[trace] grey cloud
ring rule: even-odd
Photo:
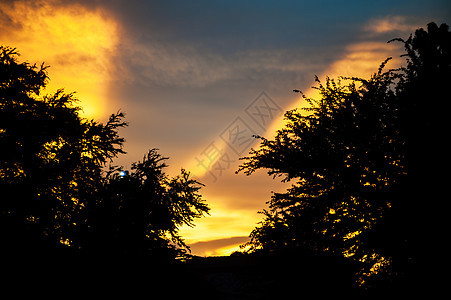
[[[124,46],[118,50],[123,58],[121,74],[126,74],[125,79],[134,82],[138,82],[145,86],[156,85],[174,87],[204,87],[218,82],[254,79],[264,85],[269,81],[275,81],[274,76],[281,77],[293,76],[297,73],[305,73],[312,77],[319,71],[336,59],[340,51],[305,49],[299,48],[289,49],[251,50],[225,55],[209,51],[205,51],[189,45],[185,47],[153,45],[137,45],[133,47]]]
[[[132,49],[128,47],[125,48],[127,58],[125,63],[128,68],[129,79],[133,81],[140,81],[141,84],[146,85],[155,84],[165,86],[178,86],[182,87],[191,86],[201,87],[225,78],[231,76],[230,69],[227,65],[227,62],[219,55],[212,53],[202,53],[193,47],[189,46],[181,47],[153,45],[145,46],[141,45]]]
[[[202,256],[206,255],[206,251],[213,252],[216,250],[229,246],[233,246],[239,244],[246,243],[249,239],[249,237],[245,236],[237,236],[239,237],[234,237],[221,239],[211,240],[209,241],[197,242],[189,245],[193,254],[197,255]]]

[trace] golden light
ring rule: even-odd
[[[205,256],[227,256],[233,253],[233,252],[240,251],[240,245],[243,243],[240,243],[221,248],[216,249],[212,249],[205,252]]]
[[[327,76],[332,79],[336,79],[341,76],[346,77],[353,77],[368,78],[373,74],[377,72],[378,68],[383,61],[389,57],[394,57],[385,68],[385,70],[402,65],[399,56],[399,45],[392,44],[388,44],[384,42],[362,42],[350,45],[346,48],[343,56],[327,68],[318,78],[324,83]],[[286,123],[282,116],[272,122],[271,126],[269,126],[264,136],[269,137],[273,137],[278,129],[283,128]],[[289,110],[306,107],[310,104],[302,100],[299,94],[294,94],[294,99],[289,106],[283,109]],[[320,99],[320,92],[316,89],[311,88],[303,92],[307,98]],[[317,86],[317,82],[312,82],[312,86]]]
[[[180,229],[180,233],[188,244],[203,241],[213,240],[225,238],[229,238],[235,236],[248,236],[257,223],[262,217],[256,213],[250,213],[247,211],[231,210],[221,206],[221,203],[227,203],[228,199],[219,197],[215,195],[210,196],[207,189],[204,198],[209,200],[209,205],[211,209],[210,216],[196,220],[196,227],[191,227],[185,226]]]
[[[115,21],[104,12],[99,10],[91,11],[78,4],[58,5],[56,1],[36,1],[31,4],[27,1],[17,1],[12,4],[6,4],[0,3],[0,11],[6,16],[0,24],[0,39],[3,45],[17,48],[21,56],[20,60],[39,64],[43,62],[51,67],[48,69],[50,81],[44,93],[53,93],[59,88],[64,88],[66,92],[76,91],[76,95],[80,100],[79,104],[83,109],[83,117],[96,118],[103,114],[108,103],[108,90],[110,75],[111,58],[114,53],[118,40],[118,27]]]
[[[222,154],[226,151],[227,146],[225,142],[220,138],[216,138],[211,144],[206,147],[203,145],[197,149],[191,157],[186,163],[187,169],[190,170],[192,176],[199,178],[206,176],[209,171],[214,166],[217,161],[221,159]]]

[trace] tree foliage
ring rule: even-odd
[[[51,95],[41,95],[48,81],[47,68],[44,64],[38,66],[18,61],[18,54],[15,49],[1,46],[0,52],[0,228],[2,243],[11,254],[50,254],[60,248],[70,252],[93,253],[147,253],[187,246],[176,232],[181,224],[193,225],[193,220],[209,212],[199,192],[201,184],[189,178],[189,173],[184,170],[176,178],[170,178],[163,172],[165,158],[160,156],[155,149],[149,151],[142,162],[135,163],[129,176],[118,176],[119,169],[104,171],[105,165],[118,155],[125,153],[122,148],[125,141],[117,132],[126,125],[121,112],[111,115],[105,124],[82,118],[74,93],[67,94],[62,89]]]
[[[430,23],[427,30],[420,29],[407,40],[394,39],[403,43],[406,50],[407,66],[394,70],[385,70],[386,60],[371,78],[351,78],[327,79],[323,84],[316,78],[321,99],[302,98],[311,105],[304,109],[294,109],[285,113],[286,126],[278,131],[273,141],[262,136],[259,150],[252,149],[238,170],[249,175],[259,169],[268,169],[268,174],[295,183],[284,193],[275,193],[269,202],[269,210],[263,210],[264,218],[251,234],[251,240],[247,245],[251,251],[272,251],[285,248],[312,248],[318,253],[328,253],[345,256],[361,266],[358,282],[363,283],[376,273],[381,277],[407,271],[409,262],[416,261],[420,252],[418,238],[428,225],[418,225],[420,219],[428,224],[429,216],[422,215],[426,200],[434,194],[437,176],[438,151],[436,147],[443,138],[437,140],[437,135],[444,133],[439,111],[427,109],[436,103],[444,103],[449,94],[446,89],[446,82],[451,82],[451,36],[447,26]],[[424,164],[425,159],[436,164]]]
[[[164,257],[171,259],[184,254],[188,248],[178,233],[179,227],[183,225],[194,226],[194,218],[200,218],[210,210],[199,192],[203,185],[196,180],[190,179],[189,172],[182,169],[180,175],[170,178],[164,173],[165,162],[168,158],[161,156],[156,149],[151,149],[144,157],[142,162],[134,163],[131,168],[131,173],[124,171],[120,168],[112,168],[105,176],[103,189],[99,203],[90,212],[90,219],[88,231],[93,231],[86,246],[93,248],[101,253],[110,252],[116,255],[149,254],[159,258]]]

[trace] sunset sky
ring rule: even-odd
[[[284,111],[305,105],[294,89],[301,90],[313,97],[314,76],[370,76],[386,57],[394,57],[389,67],[397,67],[404,61],[398,57],[403,49],[400,43],[386,44],[388,40],[398,37],[407,38],[414,30],[431,22],[451,24],[451,4],[450,0],[361,1],[192,1],[50,0],[18,1],[0,0],[0,44],[18,48],[22,60],[50,65],[48,71],[51,80],[46,92],[53,92],[58,88],[65,88],[66,92],[76,91],[85,117],[105,121],[110,114],[121,109],[130,125],[119,133],[126,138],[125,154],[112,163],[129,169],[132,162],[140,160],[149,148],[159,148],[162,155],[170,157],[168,173],[175,176],[183,167],[205,185],[203,194],[211,208],[211,215],[196,222],[195,228],[182,228],[181,233],[196,255],[227,255],[244,242],[261,217],[256,211],[264,209],[273,191],[282,191],[286,187],[262,171],[248,177],[243,174],[235,174],[239,164],[238,158],[245,155],[259,143],[250,136],[256,134],[271,138],[283,124],[282,115]]]

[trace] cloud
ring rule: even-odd
[[[129,41],[126,45],[123,40],[123,44],[120,51],[125,57],[123,64],[123,68],[127,73],[126,80],[133,82],[137,81],[142,85],[147,86],[152,85],[185,87],[189,86],[202,87],[230,76],[231,69],[227,66],[227,63],[221,56],[210,53],[203,53],[194,47],[187,45],[180,47],[172,45],[157,45],[135,44],[134,41]]]
[[[276,75],[279,79],[299,76],[300,73],[313,73],[332,60],[340,51],[330,51],[330,58],[325,58],[312,48],[306,47],[299,47],[287,49],[250,49],[243,51],[224,53],[217,52],[194,45],[186,44],[182,45],[177,43],[171,44],[146,43],[123,37],[117,52],[120,56],[116,61],[120,70],[116,73],[121,75],[121,83],[127,82],[131,84],[137,83],[145,87],[153,86],[203,88],[207,86],[224,83],[250,81],[258,82],[262,85],[267,85]],[[305,57],[309,57],[308,61]]]
[[[121,82],[127,84],[139,84],[145,87],[162,86],[166,87],[201,88],[217,84],[258,83],[262,86],[270,85],[274,81],[274,77],[297,77],[299,73],[313,73],[340,52],[338,48],[330,49],[327,36],[337,35],[338,28],[332,27],[318,35],[313,34],[319,29],[303,30],[315,21],[313,15],[306,13],[307,9],[312,12],[321,9],[321,5],[314,5],[303,3],[246,3],[235,1],[221,3],[206,1],[194,3],[184,1],[160,2],[131,2],[126,4],[114,1],[101,1],[116,17],[123,27],[118,53],[115,61],[118,65]],[[317,46],[328,52],[326,59],[318,53]],[[349,36],[340,30],[339,34],[343,36],[341,43],[345,44]],[[341,20],[341,24],[348,23]],[[303,17],[298,16],[302,12]]]
[[[390,15],[380,18],[374,18],[369,21],[364,27],[364,31],[368,33],[375,34],[382,34],[389,33],[393,34],[401,32],[406,33],[411,33],[422,25],[425,25],[421,22],[420,24],[417,19],[410,17],[399,15]]]
[[[115,51],[118,40],[118,25],[104,10],[90,10],[79,4],[64,4],[59,1],[15,1],[11,2],[0,3],[0,36],[2,43],[17,48],[23,59],[32,63],[44,63],[51,66],[48,70],[51,81],[47,88],[47,92],[53,92],[59,88],[65,88],[67,92],[77,91],[77,95],[80,99],[86,117],[100,117],[107,105],[111,62],[110,58]]]
[[[196,226],[192,228],[185,226],[180,229],[180,232],[188,244],[191,244],[200,241],[204,241],[227,238],[231,236],[243,236],[248,235],[255,226],[255,224],[259,221],[260,217],[255,209],[249,210],[245,210],[234,207],[227,206],[228,196],[220,197],[213,188],[203,190],[203,197],[207,200],[208,204],[211,209],[210,216],[200,219],[196,221]]]
[[[343,48],[339,56],[318,74],[319,79],[323,81],[328,77],[333,79],[337,79],[341,76],[346,77],[354,77],[369,78],[372,74],[376,73],[378,68],[383,61],[390,57],[392,58],[385,68],[387,70],[391,68],[398,68],[406,62],[400,56],[403,52],[403,48],[400,44],[394,43],[387,44],[387,40],[400,36],[404,37],[419,27],[414,24],[416,19],[399,16],[387,16],[382,18],[372,19],[365,24],[361,33],[363,41],[351,43]],[[276,130],[283,127],[286,122],[282,118],[278,118],[267,129],[265,135],[269,136],[273,135]],[[300,97],[284,108],[287,110],[306,106],[308,104],[304,101],[299,101]],[[310,98],[316,98],[320,97],[318,90],[309,88],[303,91],[306,96]],[[312,81],[311,86],[315,86],[317,83]]]
[[[213,256],[228,255],[235,251],[239,250],[239,245],[243,244],[249,240],[249,236],[235,236],[237,237],[232,237],[221,239],[197,242],[189,245],[191,249],[191,253],[195,255],[202,256]]]

